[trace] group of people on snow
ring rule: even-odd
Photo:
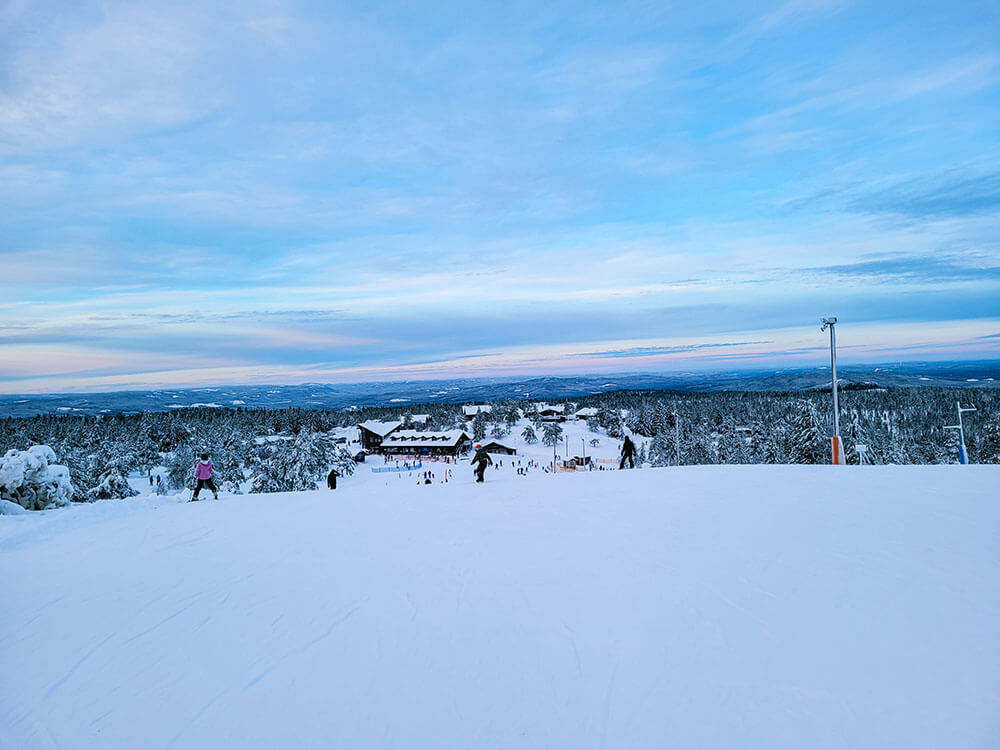
[[[207,453],[202,453],[195,467],[195,477],[197,484],[190,501],[196,501],[202,489],[206,487],[212,491],[214,498],[218,500],[218,490],[213,480],[214,472],[214,467]],[[475,445],[475,453],[470,463],[473,465],[477,483],[483,483],[486,469],[493,464],[492,459],[480,443]],[[634,459],[636,452],[635,446],[629,436],[625,436],[621,454],[620,469],[624,469],[627,461],[631,469],[635,467]],[[337,477],[341,474],[335,469],[331,469],[327,477],[327,485],[330,490],[335,490]],[[425,483],[431,483],[431,479],[425,476]]]

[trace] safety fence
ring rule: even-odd
[[[396,467],[397,466],[376,467],[372,467],[371,471],[375,473],[400,472],[417,470],[422,468],[422,463],[420,462],[413,465],[407,465]]]

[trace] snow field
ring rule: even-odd
[[[989,748],[1000,738],[1000,518],[997,467],[714,466],[519,477],[500,469],[475,486],[468,462],[454,465],[456,481],[432,486],[372,474],[364,465],[336,491],[237,496],[197,503],[150,497],[0,518],[3,617],[0,624],[0,748],[260,747],[417,748],[663,748]]]

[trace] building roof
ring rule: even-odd
[[[598,409],[593,407],[585,407],[580,409],[575,412],[575,416],[584,418],[598,415]]]
[[[535,406],[537,412],[551,411],[557,413],[564,413],[565,409],[565,404],[559,404],[555,405],[543,403],[537,403]]]
[[[466,417],[475,417],[479,412],[488,413],[492,412],[492,405],[480,404],[482,405],[467,405],[462,407],[463,413]]]
[[[411,422],[416,423],[427,423],[430,419],[430,414],[410,414],[409,417]]]
[[[402,425],[402,421],[382,422],[374,420],[369,420],[358,425],[358,429],[364,429],[377,435],[384,438],[388,434],[397,429]]]
[[[489,442],[482,442],[483,449],[487,450],[492,446],[498,447],[507,450],[516,451],[515,447],[507,444],[500,441],[491,439]]]
[[[463,438],[469,439],[468,434],[463,430],[451,430],[443,432],[397,432],[388,436],[383,440],[382,447],[412,447],[416,448],[425,447],[456,447]]]

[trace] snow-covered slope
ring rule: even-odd
[[[523,477],[499,469],[475,486],[468,465],[460,465],[452,482],[428,485],[370,473],[345,480],[336,492],[243,496],[186,505],[170,498],[144,498],[0,518],[0,747],[5,748],[326,748],[993,748],[1000,742],[1000,470],[995,467],[708,467]]]

